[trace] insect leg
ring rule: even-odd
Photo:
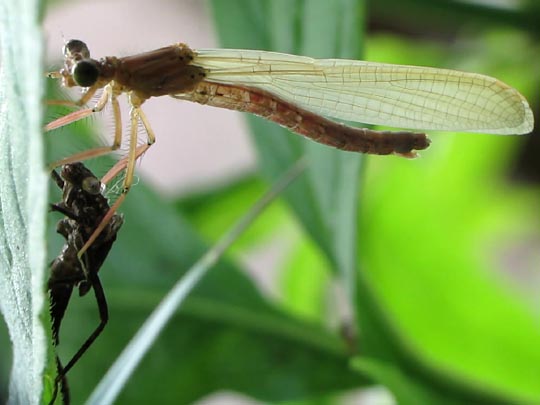
[[[102,110],[105,106],[110,98],[111,105],[113,110],[113,117],[115,125],[115,133],[112,145],[94,148],[80,153],[78,153],[52,163],[49,167],[54,168],[66,164],[89,159],[108,154],[116,150],[121,146],[122,134],[122,127],[121,114],[118,99],[118,92],[113,89],[112,86],[107,86],[102,96],[94,108],[88,109],[90,112],[86,116]],[[69,116],[60,118],[60,120]],[[65,125],[70,122],[62,124]]]
[[[108,307],[103,288],[98,275],[94,269],[90,269],[88,275],[88,279],[90,282],[94,291],[95,296],[98,307],[100,318],[100,323],[75,354],[63,369],[63,375],[66,375],[69,371],[94,342],[104,329],[108,321]],[[56,381],[59,381],[63,377],[59,374]]]
[[[102,177],[101,181],[103,184],[107,184],[122,171],[127,167],[128,157],[125,157],[120,160]],[[137,147],[135,157],[136,161],[148,150],[151,144],[144,144]]]
[[[87,108],[78,110],[57,119],[46,125],[45,130],[46,132],[69,124],[84,118],[94,113],[96,108],[102,103],[103,104],[102,109],[106,103],[109,96],[106,90],[93,108]],[[89,89],[78,101],[66,100],[48,100],[47,105],[60,105],[74,107],[80,107],[86,104],[93,96],[99,87],[94,87]]]
[[[147,145],[150,146],[155,143],[156,138],[153,129],[152,129],[148,120],[144,112],[139,108],[138,110],[139,116],[147,133],[147,137],[148,137],[147,141]]]
[[[135,171],[135,164],[137,160],[156,140],[155,134],[140,107],[141,101],[132,101],[132,107],[130,113],[130,118],[131,124],[129,140],[129,149],[128,154],[125,159],[126,175],[122,189],[122,193],[114,203],[90,237],[79,252],[77,256],[81,257],[92,244],[107,225],[125,199],[127,194],[133,183],[133,178]],[[147,144],[139,148],[137,146],[139,123],[139,119],[141,120],[148,136]],[[116,164],[110,172],[116,168]],[[108,177],[107,181],[111,179],[113,177]],[[122,170],[118,169],[117,173]],[[122,167],[122,164],[117,167]]]
[[[126,159],[126,176],[124,180],[122,192],[121,194],[103,218],[100,223],[78,253],[78,257],[80,258],[94,242],[107,225],[125,199],[133,182],[135,164],[137,159],[138,122],[141,115],[141,110],[139,106],[132,106],[130,113],[130,134],[128,155]],[[153,135],[149,135],[149,139],[154,136]]]
[[[147,143],[143,145],[137,147],[135,151],[134,158],[130,161],[135,161],[139,159],[155,142],[156,138],[155,133],[151,127],[149,122],[143,110],[138,107],[138,114],[141,121],[142,122],[147,134]],[[128,156],[123,158],[114,165],[105,175],[101,180],[102,184],[106,184],[110,181],[123,170],[127,167],[128,163],[130,160],[130,156]],[[140,108],[140,102],[139,105]]]
[[[60,189],[62,190],[64,187],[65,183],[61,176],[54,170],[51,172],[51,176],[52,178]]]
[[[49,405],[53,405],[55,402],[58,395],[59,387],[62,397],[62,403],[65,405],[70,405],[70,393],[69,386],[65,372],[60,360],[60,358],[56,354],[57,376],[62,376],[56,378],[54,382],[54,388],[53,393],[49,402]]]
[[[59,105],[75,107],[80,107],[86,104],[95,94],[99,87],[95,86],[90,88],[84,93],[80,99],[76,101],[70,100],[47,100],[45,104],[52,105]]]

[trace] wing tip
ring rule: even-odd
[[[502,128],[498,131],[496,133],[504,135],[524,135],[528,134],[532,132],[534,128],[534,116],[532,111],[526,99],[522,97],[521,101],[521,105],[522,109],[521,119],[518,124]]]
[[[534,128],[534,116],[532,111],[527,101],[523,98],[522,103],[524,111],[522,124],[518,127],[516,135],[528,134],[532,132]]]
[[[534,128],[534,115],[526,99],[521,94],[517,93],[520,98],[520,105],[516,104],[514,107],[516,111],[507,121],[505,124],[498,127],[487,127],[483,129],[478,129],[471,132],[483,132],[488,134],[503,135],[525,135],[531,133]]]

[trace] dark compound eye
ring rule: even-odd
[[[97,178],[93,177],[86,177],[82,182],[82,189],[86,192],[92,195],[96,195],[100,193],[101,191],[102,184]]]
[[[67,42],[64,46],[63,51],[65,57],[69,57],[75,54],[79,55],[81,59],[86,59],[90,58],[90,53],[88,48],[86,44],[80,40],[72,39]]]
[[[90,60],[83,60],[75,64],[73,68],[72,73],[73,78],[77,85],[84,87],[89,87],[96,83],[99,76],[99,70],[97,64],[94,60],[88,59]]]

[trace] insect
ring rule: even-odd
[[[103,330],[108,320],[108,306],[98,273],[112,246],[123,223],[123,217],[117,214],[113,216],[104,229],[83,255],[79,257],[79,252],[110,209],[107,199],[102,194],[102,183],[81,162],[63,165],[60,176],[53,170],[52,177],[63,192],[62,202],[51,205],[51,210],[60,212],[66,216],[57,223],[57,230],[65,239],[65,243],[59,255],[50,264],[50,275],[47,287],[49,292],[53,342],[56,347],[59,343],[59,334],[62,321],[74,288],[78,288],[81,297],[93,288],[99,311],[100,323],[67,364],[63,367],[59,358],[56,359],[58,372],[51,404],[55,401],[60,384],[64,403],[69,403],[69,392],[66,375],[91,345]]]
[[[425,149],[431,144],[425,133],[406,131],[391,132],[352,127],[329,120],[325,116],[352,121],[406,128],[477,132],[496,134],[524,134],[533,130],[533,116],[527,101],[519,92],[494,78],[478,74],[424,67],[395,65],[361,61],[333,59],[317,59],[280,53],[250,50],[210,49],[192,50],[187,45],[180,43],[133,56],[92,59],[87,45],[79,40],[69,40],[64,47],[64,67],[58,71],[49,73],[49,77],[59,79],[65,87],[81,86],[85,91],[78,101],[58,100],[50,103],[83,107],[103,87],[103,93],[94,106],[76,111],[50,123],[45,129],[52,130],[102,110],[107,103],[111,103],[115,122],[113,145],[88,150],[56,163],[61,164],[105,154],[120,148],[122,133],[118,96],[126,92],[130,105],[130,143],[122,194],[95,233],[99,233],[124,199],[132,184],[135,161],[155,142],[155,135],[141,107],[148,98],[167,95],[182,100],[256,114],[318,142],[344,150],[381,155],[395,154],[405,157],[416,157],[416,151]],[[137,147],[139,121],[146,131],[147,144]]]

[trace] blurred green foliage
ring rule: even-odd
[[[432,146],[417,160],[407,160],[395,157],[368,157],[333,150],[302,139],[260,118],[248,117],[259,159],[258,174],[175,201],[165,201],[143,185],[135,187],[122,209],[128,220],[101,274],[109,302],[111,322],[93,348],[69,374],[73,398],[86,398],[110,363],[172,284],[253,203],[263,190],[300,156],[307,155],[311,164],[306,174],[285,193],[236,244],[228,256],[203,281],[150,352],[118,403],[188,403],[218,390],[234,390],[266,402],[339,403],[340,393],[377,384],[387,387],[400,404],[540,403],[540,329],[532,280],[538,280],[540,227],[538,188],[518,184],[508,179],[523,139],[466,134],[432,134]],[[437,34],[414,40],[378,32],[365,39],[366,7],[363,1],[213,0],[211,6],[223,47],[268,49],[320,57],[363,58],[378,61],[457,68],[496,76],[520,89],[531,100],[538,100],[539,49],[525,31],[517,30],[514,18],[525,18],[523,12],[508,12],[508,25],[498,16],[505,11],[484,9],[483,18],[458,19],[463,6],[451,1],[412,2],[420,5],[407,11],[399,1],[370,2],[373,14],[382,18],[394,15],[400,24],[415,18],[413,11],[436,15],[429,26],[441,16],[435,7],[453,8],[455,21],[447,20],[441,31],[451,27],[452,40],[442,42]],[[277,238],[287,245],[279,276],[277,297],[269,299],[246,273],[240,259],[246,252]],[[74,297],[63,332],[59,355],[67,359],[87,334],[86,326],[98,322],[92,297],[82,300]],[[78,123],[51,139],[49,150],[62,154],[81,148],[66,141],[88,137],[86,126]],[[57,255],[61,242],[50,218],[50,256]],[[385,14],[375,14],[386,3]]]

